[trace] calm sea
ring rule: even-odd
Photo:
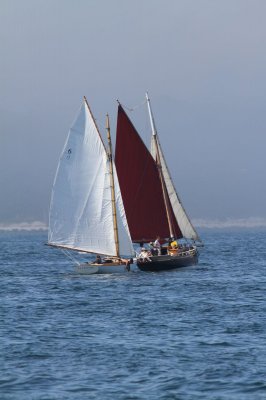
[[[1,273],[0,290],[1,301],[0,324],[0,400],[61,399],[110,399],[114,400],[127,399],[192,399],[234,399],[245,400],[266,399],[266,231],[221,231],[207,230],[200,232],[206,245],[201,254],[199,266],[161,273],[134,272],[122,275],[104,275],[79,276],[74,274],[71,262],[59,251],[43,245],[46,240],[46,233],[26,232],[0,232],[0,269]]]

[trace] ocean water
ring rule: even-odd
[[[200,232],[206,245],[201,253],[199,265],[178,270],[158,273],[145,273],[140,271],[122,275],[102,275],[80,276],[75,274],[71,263],[62,252],[45,246],[46,232],[0,232],[0,269],[1,273],[0,290],[0,400],[105,399],[123,400],[136,399],[213,399],[234,399],[245,400],[266,399],[266,231],[224,231],[206,230]]]

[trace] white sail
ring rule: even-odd
[[[114,230],[109,171],[109,162],[105,148],[92,115],[85,101],[84,101],[79,113],[70,131],[60,159],[53,187],[50,209],[48,243],[54,245],[82,251],[117,256],[114,237]],[[121,243],[125,243],[124,247],[121,247],[121,252],[128,254],[132,246],[129,234],[124,224],[120,230]]]
[[[182,234],[184,238],[196,240],[201,241],[197,233],[188,217],[182,204],[178,196],[172,181],[159,141],[151,108],[150,104],[150,100],[146,92],[146,97],[147,103],[150,119],[152,131],[151,148],[151,154],[157,163],[157,157],[159,157],[162,170],[163,177],[172,207],[174,214]]]
[[[132,243],[128,226],[124,207],[121,193],[120,189],[116,169],[114,164],[113,166],[114,182],[115,190],[117,217],[118,236],[119,244],[119,249],[120,255],[130,255],[128,254],[134,255],[135,253]]]
[[[162,171],[167,190],[174,214],[181,231],[184,238],[189,239],[200,241],[200,239],[197,233],[187,215],[177,194],[170,175],[159,141],[157,134],[153,134],[151,141],[151,154],[156,161],[156,153],[157,155],[155,139],[157,142],[162,169]]]

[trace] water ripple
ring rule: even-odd
[[[142,399],[182,400],[209,399],[259,400],[266,398],[266,364],[265,335],[266,326],[265,273],[266,258],[265,243],[266,232],[223,232],[207,231],[202,233],[206,246],[202,252],[199,266],[158,274],[139,272],[121,276],[80,276],[75,274],[71,265],[60,252],[43,246],[45,239],[44,233],[18,232],[0,232],[1,247],[0,260],[1,267],[0,352],[1,375],[0,380],[0,400],[54,400],[115,399],[119,400]],[[253,245],[248,254],[245,246],[251,241]]]

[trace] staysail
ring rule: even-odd
[[[161,148],[160,143],[157,136],[152,135],[151,144],[151,153],[155,160],[156,158],[157,150],[155,140],[157,140],[157,147],[159,150],[160,159],[161,161],[162,171],[168,194],[175,216],[181,231],[184,238],[188,239],[192,239],[196,241],[201,241],[196,231],[187,215],[183,206],[178,196],[176,191],[172,180]]]
[[[110,183],[110,162],[104,145],[93,117],[85,100],[77,117],[71,128],[60,159],[53,187],[50,209],[48,243],[52,245],[82,251],[117,256],[114,238],[114,226],[112,210]],[[120,244],[120,254],[124,255],[133,254],[133,250],[122,201],[119,185],[115,185],[117,207],[118,233]],[[115,181],[117,181],[115,170]]]
[[[134,242],[148,242],[153,241],[158,235],[162,238],[169,238],[170,235],[160,178],[157,166],[152,156],[140,137],[138,133],[121,105],[119,103],[118,110],[115,161],[119,182],[127,219],[131,237]],[[170,215],[173,225],[174,234],[176,238],[181,238],[182,234],[177,222],[171,204],[170,207]]]
[[[157,132],[155,125],[153,116],[150,105],[150,100],[147,93],[146,96],[151,123],[152,128],[151,149],[151,154],[156,161],[159,153],[160,162],[164,179],[168,194],[174,214],[180,228],[183,237],[187,239],[191,239],[197,241],[201,241],[186,212],[177,194],[162,151]]]

